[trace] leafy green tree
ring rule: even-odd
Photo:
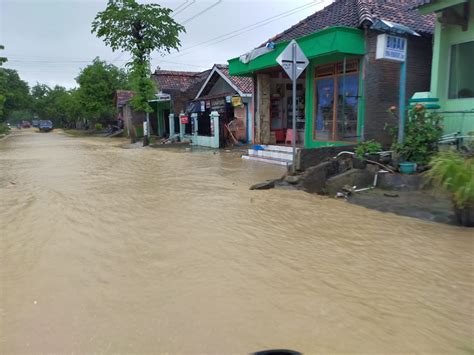
[[[20,78],[16,70],[4,68],[0,68],[0,95],[3,102],[2,108],[0,114],[0,121],[5,121],[14,110],[23,110],[30,107],[29,85]]]
[[[114,96],[117,89],[123,89],[128,87],[128,81],[127,74],[124,70],[97,58],[95,58],[92,64],[81,70],[79,76],[75,79],[79,86],[77,93],[77,98],[83,109],[84,117],[93,123],[99,122],[105,124],[115,116]]]
[[[131,101],[133,108],[140,112],[149,112],[153,111],[148,103],[154,96],[156,89],[153,82],[150,78],[150,56],[153,51],[169,52],[173,49],[177,49],[180,45],[179,34],[185,31],[184,27],[176,22],[171,16],[172,10],[156,4],[139,4],[134,0],[109,0],[107,7],[104,11],[98,13],[92,24],[92,32],[97,34],[113,51],[120,50],[128,52],[132,55],[132,60],[127,64],[131,71],[132,89],[136,94]],[[145,144],[148,144],[145,137]]]
[[[0,57],[0,66],[4,65],[2,64],[6,62],[7,62],[7,58],[5,57]],[[0,45],[0,50],[4,50],[4,46],[2,45]]]
[[[74,128],[76,127],[76,123],[80,121],[84,118],[84,112],[82,104],[80,102],[78,89],[72,89],[68,91],[68,95],[61,97],[59,101],[59,105],[61,106],[65,113],[66,120],[64,123],[64,127]]]
[[[6,100],[6,97],[2,94],[0,92],[0,122],[2,121],[2,117],[4,104]],[[5,57],[0,57],[0,68],[7,60],[7,58]],[[2,45],[0,45],[0,50],[4,50],[4,46]],[[0,80],[5,80],[1,77],[0,75]],[[0,81],[0,86],[1,88],[2,84]]]

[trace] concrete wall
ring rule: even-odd
[[[385,128],[386,125],[397,126],[397,120],[394,116],[387,112],[388,108],[393,105],[398,107],[399,99],[399,91],[400,63],[393,62],[375,59],[376,43],[378,33],[374,31],[368,31],[366,39],[367,47],[367,53],[365,57],[364,80],[365,78],[365,111],[364,136],[366,140],[374,139],[386,146],[391,145],[392,139],[389,133]],[[406,100],[408,100],[415,92],[428,91],[430,84],[430,72],[432,56],[432,41],[431,37],[415,37],[411,36],[408,40],[407,73]]]

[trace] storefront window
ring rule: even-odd
[[[320,141],[347,141],[351,142],[357,140],[358,104],[358,89],[359,85],[358,62],[357,60],[346,61],[346,70],[344,72],[342,63],[335,63],[316,68],[316,113],[314,128],[314,138]]]
[[[474,41],[451,45],[450,69],[449,80],[449,88],[448,99],[474,98],[474,72],[472,68],[474,61]]]

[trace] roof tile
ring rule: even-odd
[[[434,15],[422,15],[414,8],[419,1],[431,1],[429,0],[337,0],[321,10],[316,12],[283,32],[273,37],[269,41],[277,42],[295,39],[329,27],[336,26],[359,27],[364,24],[371,24],[377,19],[382,19],[402,24],[409,27],[418,32],[426,34],[432,34],[434,30],[435,19]]]

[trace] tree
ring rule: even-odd
[[[17,110],[23,110],[30,107],[29,85],[20,78],[16,70],[4,68],[0,68],[0,95],[3,102],[2,109],[0,113],[0,121],[3,121],[8,118],[11,112]]]
[[[0,57],[0,66],[4,65],[2,64],[6,62],[7,62],[7,58],[5,57]],[[4,46],[2,45],[0,45],[0,50],[4,50]]]
[[[178,49],[180,45],[179,34],[185,31],[184,27],[176,22],[171,16],[172,9],[164,8],[157,4],[139,4],[134,0],[109,0],[107,7],[104,11],[98,13],[92,24],[92,32],[97,34],[113,51],[120,50],[128,52],[132,55],[132,60],[126,64],[131,70],[132,85],[135,95],[131,101],[133,108],[140,112],[153,112],[152,108],[148,103],[154,96],[156,92],[154,84],[150,77],[150,55],[155,50],[169,53],[173,49]],[[144,145],[148,143],[145,136]]]
[[[81,70],[80,74],[75,80],[80,85],[75,95],[78,101],[82,106],[82,110],[85,118],[89,120],[93,123],[100,123],[105,124],[115,116],[114,96],[117,89],[125,89],[129,86],[127,74],[124,70],[97,58],[95,58],[92,64]]]

